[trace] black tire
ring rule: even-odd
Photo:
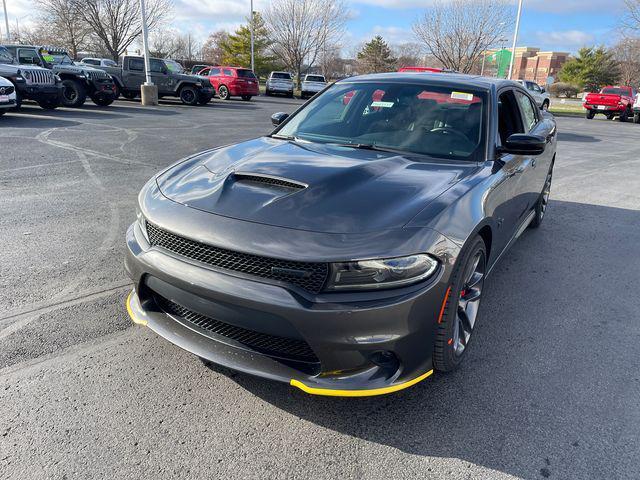
[[[292,99],[296,97],[295,96],[293,92],[289,94],[288,97]]]
[[[595,117],[595,112],[592,110],[587,110],[586,113],[586,119],[591,120]]]
[[[621,113],[619,117],[619,121],[624,123],[628,122],[631,113],[629,109],[627,108]]]
[[[81,107],[86,102],[87,93],[83,84],[76,80],[71,79],[67,79],[62,81],[63,90],[61,98],[61,104],[66,107],[73,108]]]
[[[270,96],[272,95],[270,91],[271,90],[266,89],[265,92],[265,96]]]
[[[16,96],[15,107],[14,107],[10,110],[14,111],[18,111],[21,109],[22,105],[22,96],[18,90],[16,88]]]
[[[635,124],[640,124],[640,112],[636,112],[634,115],[634,119],[633,120]]]
[[[252,98],[252,96],[250,95],[244,95],[241,97],[243,101],[250,101]]]
[[[613,114],[606,114],[606,118],[609,120],[613,120],[615,117],[615,115]]]
[[[38,105],[43,109],[48,110],[52,110],[56,109],[59,105],[59,102],[56,100],[43,100],[38,102]]]
[[[230,96],[228,88],[224,85],[220,85],[218,89],[218,97],[222,100],[229,100]]]
[[[552,164],[545,181],[545,184],[538,200],[535,207],[535,216],[531,223],[529,224],[529,228],[535,229],[540,227],[545,216],[548,205],[552,184],[554,163]]]
[[[208,104],[211,101],[212,97],[208,95],[199,94],[198,99],[198,104],[203,106]]]
[[[3,108],[1,109],[0,110],[0,116],[2,116],[6,113],[7,109]]]
[[[138,97],[139,93],[134,91],[123,90],[122,89],[121,94],[124,98],[132,100]]]
[[[115,98],[104,97],[96,96],[92,96],[91,99],[93,103],[99,106],[103,106],[103,107],[111,105],[115,100]]]
[[[433,363],[436,370],[443,372],[449,372],[458,368],[462,361],[467,350],[477,320],[487,266],[486,246],[482,238],[478,234],[467,243],[461,253],[454,271],[445,301],[445,305],[437,327],[433,356]],[[475,312],[473,322],[469,325],[468,335],[463,345],[458,340],[460,328],[463,328],[462,332],[468,332],[462,325],[466,322],[462,321],[463,316],[461,311],[465,312],[464,317],[468,317],[464,305],[473,307]],[[477,277],[475,272],[476,260],[478,269],[482,273]]]
[[[190,85],[184,85],[180,90],[179,96],[183,104],[191,106],[196,106],[198,103],[198,93],[194,87]]]

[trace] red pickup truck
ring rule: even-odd
[[[586,119],[593,119],[596,114],[604,114],[608,119],[612,119],[616,116],[619,116],[621,122],[627,122],[633,115],[633,105],[635,100],[636,92],[634,88],[629,86],[606,86],[598,93],[590,93],[584,99],[584,106],[586,110]]]

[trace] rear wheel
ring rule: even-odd
[[[81,107],[85,103],[87,95],[85,87],[79,81],[71,79],[67,79],[62,81],[63,90],[61,100],[62,105],[66,107],[75,108]]]
[[[619,118],[620,122],[626,122],[628,121],[630,116],[630,112],[628,108],[621,113]]]
[[[460,365],[467,350],[478,316],[483,289],[487,266],[486,247],[481,237],[476,235],[468,244],[463,251],[453,274],[451,283],[444,300],[445,304],[437,329],[433,355],[433,361],[435,369],[444,372],[453,371]]]
[[[198,97],[197,92],[194,87],[189,85],[185,85],[180,91],[180,99],[184,105],[195,106],[198,102]]]
[[[590,120],[594,118],[595,114],[596,113],[592,110],[587,110],[586,113],[586,119]]]
[[[229,91],[227,87],[225,85],[221,85],[218,89],[218,95],[220,99],[224,100],[228,100],[230,97]]]
[[[636,124],[640,124],[640,112],[636,112],[634,115],[634,123]]]
[[[252,96],[250,95],[244,95],[240,98],[242,98],[242,100],[246,101],[250,101],[252,98]]]
[[[534,229],[539,227],[543,220],[548,206],[550,195],[552,183],[553,169],[553,163],[546,177],[544,188],[539,198],[535,208],[535,216],[529,227]]]

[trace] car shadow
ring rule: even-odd
[[[388,396],[364,398],[313,397],[287,386],[209,365],[261,399],[308,422],[361,440],[395,448],[412,455],[458,459],[524,479],[552,478],[617,478],[615,458],[602,446],[617,444],[623,438],[635,438],[635,427],[624,419],[639,412],[628,409],[637,403],[636,393],[626,384],[636,382],[640,359],[626,343],[637,335],[637,312],[640,308],[637,294],[631,302],[627,293],[640,279],[640,211],[552,200],[547,218],[539,230],[528,230],[498,264],[488,282],[480,320],[464,365],[452,374],[436,374],[416,386]],[[633,442],[614,454],[633,457]],[[593,463],[612,467],[611,471],[592,469]]]
[[[114,112],[111,106],[102,107],[86,104],[79,108],[66,108],[60,107],[54,110],[44,110],[34,104],[24,103],[17,113],[28,115],[49,116],[57,118],[77,118],[81,120],[86,119],[104,119],[131,118],[130,115]]]
[[[601,142],[601,139],[595,137],[590,135],[576,134],[575,133],[559,132],[558,135],[558,141],[563,142],[586,143],[594,143]]]
[[[55,116],[47,117],[29,115],[27,109],[22,109],[18,112],[8,112],[0,118],[0,126],[3,128],[16,128],[39,129],[59,128],[70,127],[80,125],[80,122],[64,119],[56,118]]]

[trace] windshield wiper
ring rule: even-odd
[[[358,149],[386,152],[404,154],[409,154],[413,152],[406,151],[389,147],[379,146],[375,144],[357,143],[336,143],[335,145],[340,147],[344,147]]]

